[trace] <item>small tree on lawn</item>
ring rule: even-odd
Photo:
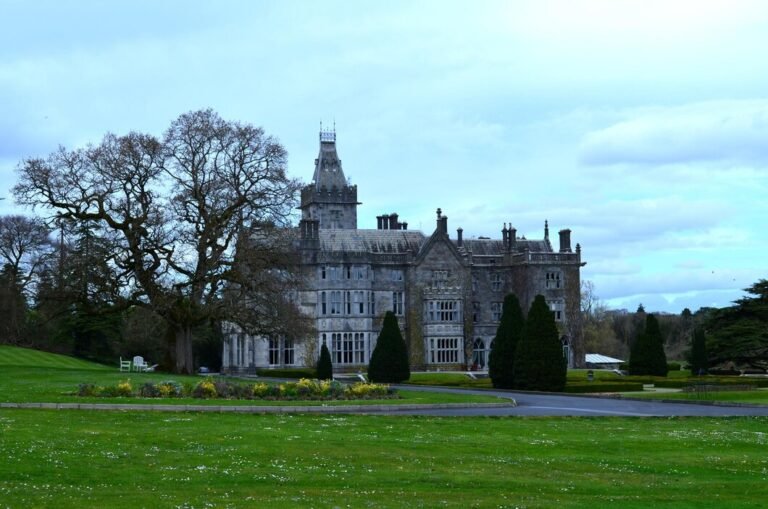
[[[515,352],[521,336],[525,320],[517,297],[513,294],[508,294],[504,300],[501,319],[491,346],[489,362],[489,373],[493,386],[497,388],[509,389],[513,387],[514,377],[513,379]]]
[[[325,342],[323,342],[319,359],[317,366],[316,375],[318,379],[323,380],[327,380],[332,379],[333,373],[332,362],[330,353],[328,348]]]
[[[520,389],[546,391],[562,391],[565,387],[567,371],[567,362],[564,356],[561,342],[553,314],[542,295],[536,295],[522,330],[522,336],[515,353],[514,370],[514,387]]]
[[[397,383],[410,379],[410,372],[407,349],[399,328],[397,320],[393,312],[388,311],[385,315],[381,332],[378,337],[376,346],[372,354],[368,368],[368,376],[371,381],[379,383]]]
[[[631,375],[641,375],[666,376],[668,370],[665,353],[663,347],[663,341],[658,321],[653,314],[647,314],[646,319],[645,328],[638,336],[634,343],[630,352],[629,369]]]
[[[692,346],[689,359],[691,367],[691,373],[696,376],[706,373],[708,366],[708,356],[706,348],[706,338],[703,328],[697,327],[694,331],[692,342]]]

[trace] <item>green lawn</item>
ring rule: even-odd
[[[31,367],[61,369],[73,369],[93,371],[107,371],[111,369],[110,367],[67,356],[54,354],[26,348],[22,348],[5,345],[0,345],[0,368],[4,369],[7,367]],[[118,358],[115,361],[115,370],[117,370],[118,362]]]
[[[0,507],[92,508],[292,507],[584,507],[644,508],[649,507],[732,508],[763,507],[768,499],[768,418],[692,418],[670,419],[607,418],[445,418],[337,415],[251,415],[215,413],[0,409]],[[47,358],[48,354],[13,351],[0,346],[0,401],[73,401],[69,394],[79,382],[107,383],[124,379],[127,373],[66,358]],[[168,379],[168,374],[131,374],[135,379]],[[36,361],[52,367],[35,367]]]
[[[622,377],[608,371],[595,371],[594,382],[587,382],[587,370],[569,370],[567,384],[564,392],[575,393],[612,393],[628,391],[642,391],[642,385],[637,385],[641,382],[631,377]],[[413,373],[407,383],[407,384],[475,388],[492,388],[492,382],[490,378],[473,379],[462,373],[429,372],[431,373]]]
[[[701,393],[671,392],[648,392],[633,394],[630,397],[639,397],[657,399],[705,401],[734,402],[756,404],[768,404],[768,389],[757,389],[748,391],[716,391]]]
[[[490,378],[485,378],[473,379],[462,373],[454,373],[435,372],[431,373],[412,373],[410,379],[405,383],[416,385],[450,386],[455,387],[492,388],[492,386]]]
[[[195,384],[202,379],[198,376],[185,376],[154,373],[120,372],[117,367],[108,367],[69,357],[31,350],[5,346],[0,346],[0,402],[105,403],[200,405],[333,405],[356,404],[425,404],[448,403],[500,403],[509,401],[495,397],[438,393],[402,390],[398,392],[402,398],[381,400],[282,402],[253,400],[207,400],[187,398],[160,399],[148,398],[114,398],[78,397],[73,394],[80,383],[92,383],[98,385],[114,385],[129,378],[135,386],[147,381],[157,382],[171,379],[183,383]]]
[[[0,501],[3,507],[273,507],[542,507],[627,508],[670,507],[710,508],[763,507],[768,499],[768,458],[766,454],[768,418],[693,419],[569,418],[444,418],[365,416],[232,415],[226,414],[5,410],[0,412]]]

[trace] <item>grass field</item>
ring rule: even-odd
[[[196,383],[202,379],[198,376],[185,376],[154,373],[119,372],[117,368],[108,367],[69,357],[31,350],[0,345],[0,402],[99,403],[159,404],[232,405],[329,405],[360,404],[424,404],[447,403],[497,403],[509,401],[492,396],[477,396],[402,390],[398,392],[402,398],[379,400],[279,402],[273,401],[176,398],[171,399],[78,397],[73,394],[80,383],[92,383],[98,385],[114,385],[129,378],[135,385],[149,380],[156,382],[171,379],[184,383]]]
[[[587,370],[569,370],[567,383],[564,392],[583,393],[642,391],[642,385],[630,377],[622,377],[608,371],[596,371],[594,382],[587,382]],[[473,379],[463,373],[449,372],[431,372],[429,373],[413,373],[407,383],[417,385],[442,386],[472,388],[492,388],[492,381],[489,377]]]
[[[495,418],[426,418],[422,417],[177,414],[28,410],[0,410],[0,507],[323,507],[619,507],[624,508],[669,507],[713,508],[764,507],[768,496],[767,418],[704,419],[554,418],[545,419]]]
[[[768,404],[768,389],[756,389],[748,391],[715,391],[703,393],[669,392],[657,392],[659,393],[648,392],[632,394],[632,397],[638,397],[656,399],[699,401],[708,401],[731,402],[758,404]]]
[[[255,415],[204,413],[3,409],[0,418],[0,507],[101,508],[146,507],[171,508],[416,507],[635,508],[658,507],[709,508],[763,508],[768,496],[768,418],[446,418],[339,415]],[[46,358],[48,354],[22,352],[31,364],[24,365],[0,346],[0,401],[11,395],[21,401],[54,396],[71,399],[72,380],[90,376],[97,380],[124,378],[126,374],[74,360]],[[35,361],[57,366],[45,368],[34,366]],[[165,378],[169,375],[143,374],[138,376]]]

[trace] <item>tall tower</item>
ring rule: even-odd
[[[301,189],[301,201],[302,219],[319,221],[319,229],[357,229],[357,205],[361,203],[357,201],[357,187],[349,184],[345,178],[341,163],[336,150],[336,137],[335,126],[333,131],[322,131],[322,123],[319,135],[320,148],[318,157],[315,161],[315,169],[312,183]]]

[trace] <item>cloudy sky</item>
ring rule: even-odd
[[[290,175],[309,181],[317,152],[319,123],[336,126],[339,150],[347,176],[358,186],[360,228],[375,228],[375,215],[396,212],[413,227],[431,234],[437,206],[449,217],[449,230],[462,226],[466,235],[499,238],[505,221],[529,238],[542,238],[545,218],[553,231],[570,227],[587,263],[582,276],[594,283],[596,294],[611,307],[676,312],[686,307],[723,306],[742,295],[741,289],[768,275],[768,3],[741,1],[421,1],[84,1],[0,0],[0,197],[0,214],[18,212],[10,195],[17,163],[24,157],[46,155],[60,145],[71,148],[98,141],[107,132],[141,131],[161,135],[173,118],[186,111],[211,107],[225,118],[260,125],[288,148]]]

